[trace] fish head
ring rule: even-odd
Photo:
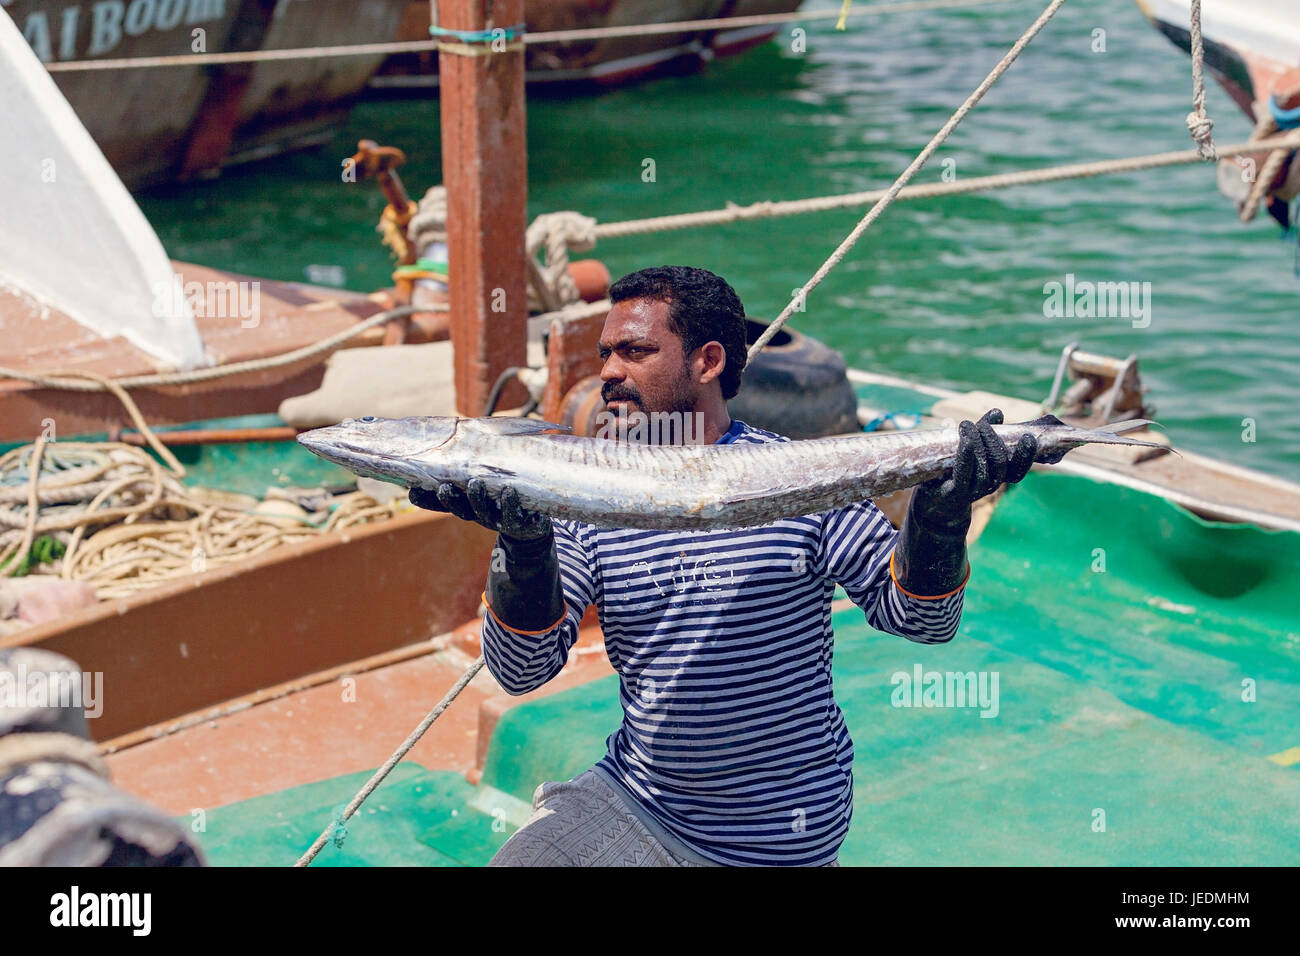
[[[345,420],[336,425],[314,429],[297,435],[298,442],[318,456],[341,466],[356,474],[409,487],[428,482],[427,468],[422,467],[424,457],[449,447],[461,421],[457,418],[429,416],[394,419],[367,416]]]

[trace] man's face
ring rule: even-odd
[[[681,338],[669,328],[669,303],[644,299],[632,299],[615,304],[608,314],[599,343],[599,353],[604,363],[601,374],[603,380],[602,395],[609,410],[622,417],[637,412],[649,413],[662,412],[688,413],[694,411],[696,404],[696,391]]]

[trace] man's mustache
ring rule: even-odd
[[[608,384],[602,387],[601,395],[606,404],[617,401],[630,401],[641,404],[641,397],[638,391],[629,388]]]

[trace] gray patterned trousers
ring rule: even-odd
[[[595,770],[588,770],[568,782],[544,782],[534,791],[532,815],[490,860],[490,866],[719,866],[674,841],[665,833],[654,834],[632,810],[625,798]]]

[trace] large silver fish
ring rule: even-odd
[[[658,445],[542,433],[564,427],[537,420],[504,417],[482,418],[416,417],[396,419],[365,417],[301,433],[297,440],[317,455],[358,474],[405,486],[430,489],[445,481],[463,487],[474,478],[485,480],[494,498],[506,483],[514,487],[524,508],[605,528],[701,529],[750,527],[848,505],[940,477],[952,466],[960,437],[955,427],[866,435],[852,435],[790,442]],[[1089,429],[1070,426],[1049,415],[1031,422],[992,426],[1011,449],[1026,432],[1038,438],[1038,462],[1058,462],[1069,450],[1084,444],[1155,445],[1118,434],[1150,424],[1140,419]]]

